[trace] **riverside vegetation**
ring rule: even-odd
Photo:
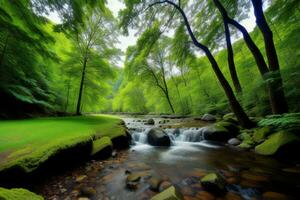
[[[59,198],[120,199],[293,199],[299,199],[299,170],[300,124],[300,61],[299,57],[300,5],[299,0],[240,0],[236,1],[222,0],[197,1],[191,0],[119,0],[111,1],[21,0],[0,1],[0,199],[55,199]],[[119,44],[126,45],[123,37],[135,31],[136,42],[122,51]],[[251,30],[243,25],[251,15],[256,26]],[[47,16],[58,14],[61,22],[52,22]],[[178,165],[179,173],[174,173],[174,165]],[[168,177],[160,177],[159,168]],[[116,14],[118,2],[123,4]],[[39,177],[45,177],[44,182],[38,181]]]

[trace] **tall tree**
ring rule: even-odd
[[[114,19],[112,15],[108,9],[104,11],[95,9],[90,15],[88,15],[84,22],[84,26],[73,29],[67,29],[68,34],[72,37],[75,42],[75,46],[74,50],[70,56],[70,60],[67,62],[76,63],[76,62],[81,64],[80,75],[80,81],[78,93],[78,97],[76,109],[76,114],[81,115],[82,100],[84,87],[87,81],[86,78],[89,67],[91,69],[89,73],[94,72],[104,75],[113,73],[109,69],[109,65],[114,63],[114,59],[117,58],[119,52],[113,45],[116,41],[115,37],[116,31],[113,24]],[[70,70],[77,70],[72,65]]]
[[[174,8],[178,11],[192,41],[195,46],[203,51],[207,57],[226,95],[228,99],[230,107],[237,117],[239,121],[243,127],[253,127],[254,123],[250,120],[242,107],[236,98],[234,93],[230,85],[221,71],[217,62],[214,57],[212,53],[208,48],[208,47],[198,41],[198,39],[196,38],[186,14],[182,7],[181,1],[177,4],[172,1],[165,0],[163,1],[158,1],[142,3],[142,7],[146,5],[146,9],[149,9],[155,6],[164,4],[169,5]],[[140,6],[140,2],[134,3],[126,1],[127,10],[123,10],[121,13],[125,19],[126,25],[131,21],[133,17],[137,17],[134,15],[140,11],[134,10],[134,9]],[[133,5],[138,4],[139,6]],[[162,12],[164,10],[159,10]]]
[[[280,69],[279,62],[275,46],[273,38],[273,33],[268,24],[263,11],[263,4],[262,0],[251,0],[252,3],[254,8],[254,11],[256,19],[256,23],[262,33],[264,40],[266,53],[268,61],[269,67],[270,72],[272,72],[272,82],[270,87],[274,87],[274,93],[276,94],[272,94],[276,97],[277,101],[271,101],[271,103],[272,109],[274,114],[280,114],[288,112],[288,105],[286,100],[285,97],[282,80]]]
[[[227,23],[233,26],[239,30],[243,35],[245,41],[249,49],[252,53],[255,59],[258,68],[264,80],[266,80],[268,89],[270,105],[274,114],[280,114],[288,111],[287,103],[284,94],[282,82],[279,69],[279,64],[276,73],[274,74],[278,77],[272,77],[273,73],[275,70],[272,71],[271,66],[268,66],[260,50],[254,42],[250,35],[245,27],[229,16],[225,8],[219,0],[213,0],[215,4],[222,16],[225,23]],[[278,61],[277,56],[273,59],[271,59],[274,63],[274,59]],[[275,50],[275,46],[273,50]]]
[[[167,62],[168,50],[166,47],[166,39],[158,42],[155,38],[160,35],[160,31],[157,23],[157,25],[145,31],[146,32],[142,35],[137,43],[137,47],[131,49],[131,53],[127,57],[127,61],[126,65],[134,75],[138,75],[154,84],[163,94],[169,106],[172,113],[176,113],[170,96],[169,87],[167,83],[168,74],[168,64]],[[151,34],[154,39],[151,44],[150,42],[148,46],[144,44],[146,38],[147,40]]]

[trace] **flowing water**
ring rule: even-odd
[[[262,196],[271,196],[281,199],[290,197],[292,199],[300,199],[300,173],[296,170],[282,170],[290,167],[289,165],[281,163],[271,158],[258,155],[252,152],[244,151],[221,144],[204,141],[202,137],[203,126],[208,124],[192,119],[168,119],[154,118],[156,125],[145,125],[146,119],[125,117],[124,119],[135,143],[129,150],[118,152],[116,157],[103,161],[98,161],[94,160],[65,174],[51,178],[35,189],[39,193],[43,194],[47,199],[77,199],[78,196],[89,196],[90,199],[118,199],[130,200],[149,199],[158,192],[150,190],[149,180],[153,177],[162,181],[161,189],[171,184],[177,187],[185,197],[185,199],[216,199],[217,197],[204,191],[199,181],[205,175],[211,172],[219,172],[226,180],[227,184],[226,189],[230,192],[226,195],[217,199],[261,199]],[[147,144],[146,131],[154,126],[163,128],[168,134],[172,141],[171,147],[154,147]],[[126,188],[126,178],[129,173],[139,173],[142,178],[139,183],[136,190],[130,190]]]

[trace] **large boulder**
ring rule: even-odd
[[[216,122],[216,126],[223,127],[227,129],[231,134],[233,136],[237,136],[239,134],[239,130],[240,130],[238,126],[234,123],[233,123],[226,121],[222,121],[217,123]]]
[[[206,121],[216,121],[216,117],[214,115],[210,114],[204,114],[201,119],[201,120]]]
[[[300,151],[300,138],[291,133],[284,131],[280,131],[268,136],[270,137],[261,144],[256,146],[255,148],[255,152],[259,154],[266,155],[273,155],[277,156],[282,159],[286,159],[290,161],[295,160],[295,161],[299,160],[299,155],[297,159],[297,155],[295,158],[295,153]]]
[[[204,140],[207,140],[221,142],[227,142],[230,138],[234,137],[234,134],[230,133],[225,127],[220,126],[216,124],[215,125],[209,126],[205,128],[202,129],[202,135]]]
[[[149,144],[155,146],[169,146],[171,145],[171,141],[167,133],[163,130],[159,128],[151,128],[147,133],[147,139]]]

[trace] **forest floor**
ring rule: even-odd
[[[88,141],[92,138],[99,138],[105,136],[111,137],[111,139],[124,134],[124,128],[120,127],[121,119],[107,115],[93,115],[89,116],[69,117],[46,118],[19,120],[0,121],[0,171],[15,166],[20,167],[29,173],[39,166],[39,164],[47,160],[51,156],[59,151],[59,150],[71,147],[81,142]]]

